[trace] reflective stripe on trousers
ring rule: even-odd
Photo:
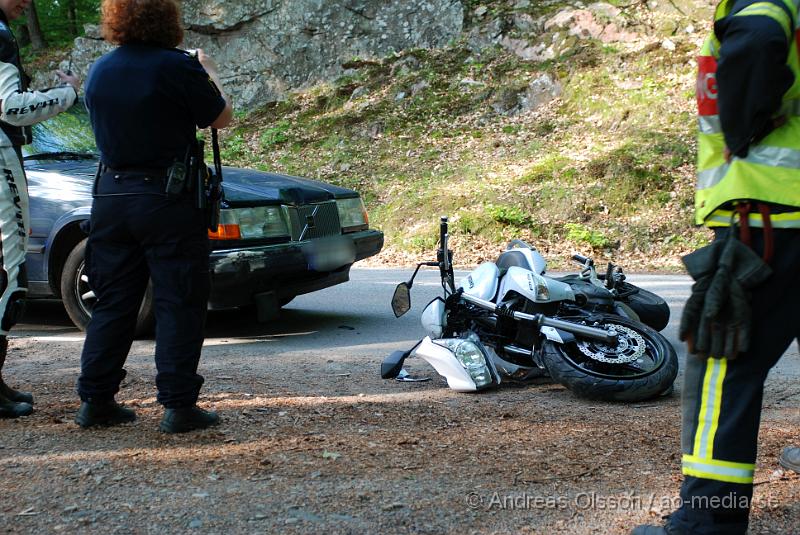
[[[735,483],[752,483],[754,468],[754,464],[733,462],[714,459],[714,442],[719,424],[722,402],[723,387],[726,374],[728,361],[724,358],[720,359],[709,358],[706,362],[706,368],[703,376],[701,393],[692,450],[691,454],[684,453],[682,460],[682,466],[684,475]]]

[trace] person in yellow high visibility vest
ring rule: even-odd
[[[765,377],[800,333],[795,311],[800,298],[800,86],[798,8],[791,0],[723,0],[716,9],[713,33],[705,43],[698,61],[697,97],[699,116],[696,222],[714,229],[716,243],[733,234],[766,262],[771,275],[741,296],[749,309],[732,333],[749,341],[744,349],[735,347],[718,355],[706,350],[687,356],[682,404],[682,468],[681,507],[669,515],[664,526],[639,526],[632,531],[634,535],[721,534],[746,534],[748,525]],[[697,349],[688,335],[690,353]],[[690,313],[691,297],[683,314]]]

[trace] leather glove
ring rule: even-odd
[[[726,357],[730,360],[735,359],[739,353],[749,350],[751,320],[750,299],[748,293],[744,290],[736,279],[728,277],[726,288],[728,292],[721,300],[719,295],[712,294],[714,282],[719,281],[720,277],[716,277],[706,297],[697,332],[697,341],[695,349],[698,354],[716,358]]]
[[[693,284],[690,295],[684,307],[679,328],[679,337],[681,341],[686,341],[688,346],[689,353],[693,354],[699,352],[696,346],[695,336],[702,317],[702,312],[705,301],[705,296],[711,283],[712,278],[709,274],[700,278]]]
[[[683,262],[696,282],[692,288],[692,293],[684,309],[679,332],[680,339],[687,341],[690,353],[705,357],[733,359],[749,348],[751,324],[750,297],[747,290],[764,282],[772,273],[771,268],[749,248],[731,236],[727,239],[719,240],[684,257]]]

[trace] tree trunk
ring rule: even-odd
[[[31,45],[34,50],[43,50],[47,45],[41,29],[40,23],[36,9],[36,4],[32,1],[30,5],[26,10],[27,26],[30,37]]]
[[[30,34],[26,25],[22,25],[18,27],[15,35],[18,45],[21,48],[31,44]]]
[[[77,13],[75,0],[67,0],[66,4],[67,12],[68,27],[70,34],[74,37],[78,37]]]

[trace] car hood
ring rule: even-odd
[[[303,205],[341,198],[358,197],[357,193],[353,190],[318,181],[285,175],[232,167],[223,167],[223,181],[226,203],[231,206],[250,206],[274,204]],[[36,172],[56,173],[74,178],[77,187],[89,193],[91,189],[97,166],[96,162],[88,161],[45,161],[29,160],[25,162],[26,170]]]

